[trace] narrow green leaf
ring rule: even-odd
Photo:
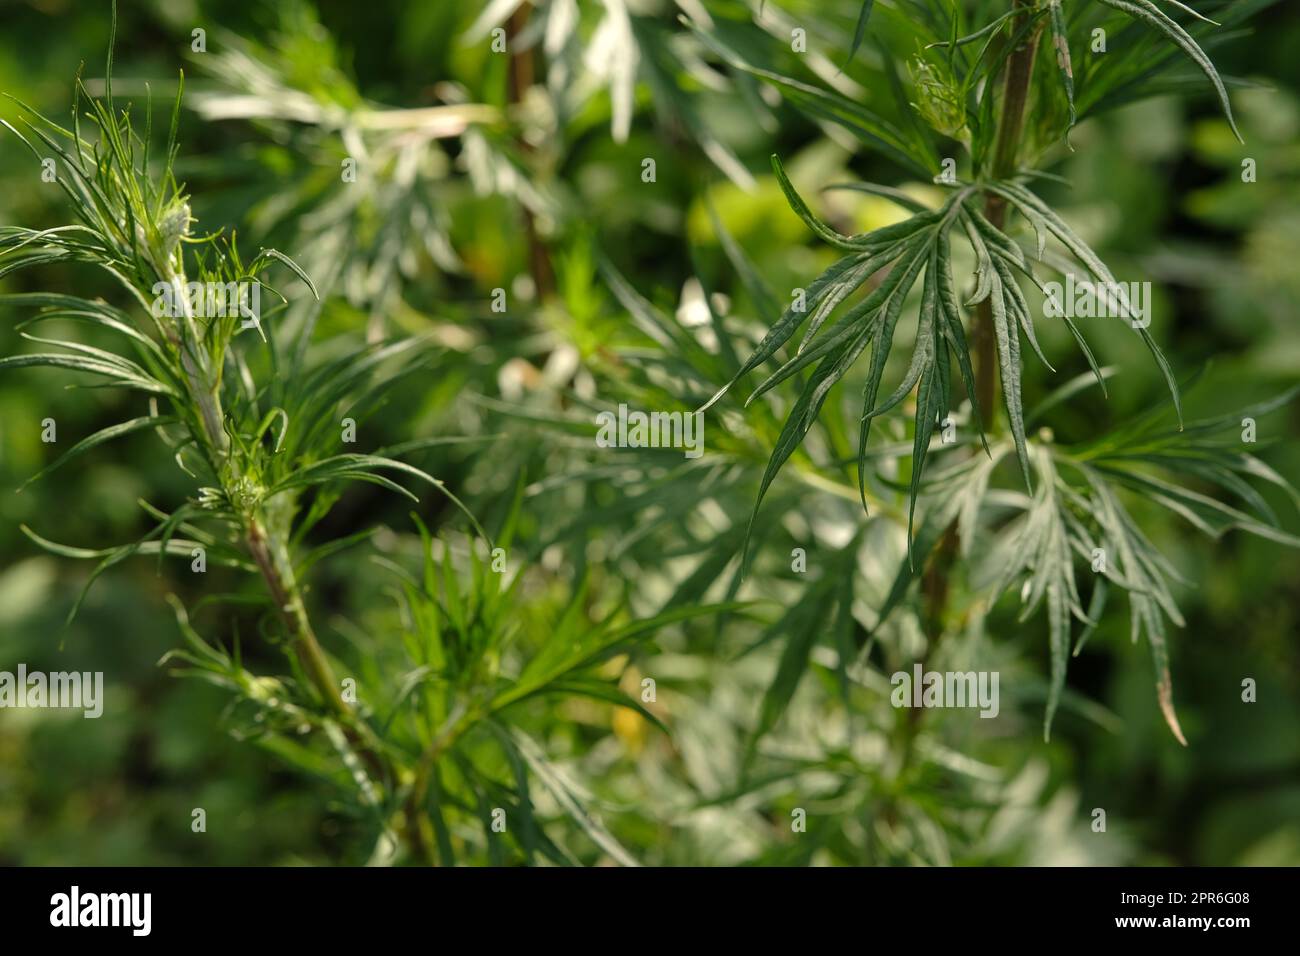
[[[963,46],[990,35],[995,31],[1006,21],[1021,14],[1021,10],[1013,9],[1001,14],[984,27],[968,35],[952,40],[938,41],[927,44],[926,49],[937,47],[956,47]],[[954,16],[954,25],[957,20]]]
[[[1060,0],[1050,0],[1048,5],[1052,34],[1052,45],[1054,50],[1059,75],[1066,95],[1069,113],[1069,121],[1066,132],[1067,145],[1069,141],[1069,130],[1075,125],[1077,118],[1074,100],[1074,81],[1066,28]]]
[[[776,622],[771,631],[773,635],[784,637],[785,641],[775,675],[766,690],[760,706],[759,718],[753,735],[751,745],[774,728],[786,710],[809,664],[813,647],[824,630],[832,605],[827,599],[825,581],[819,580],[800,601],[793,606]]]
[[[892,268],[889,276],[877,291],[885,298],[881,318],[875,325],[870,367],[863,391],[863,412],[859,427],[858,448],[858,483],[862,507],[866,510],[867,446],[880,384],[891,347],[895,330],[907,296],[921,270],[925,267],[930,256],[926,244],[915,244]]]
[[[783,312],[778,322],[769,329],[750,356],[732,378],[707,401],[698,411],[705,411],[718,401],[744,376],[772,357],[793,335],[829,293],[852,269],[867,258],[860,253],[839,259],[813,281],[806,291],[803,309],[797,309],[793,302]]]
[[[1064,688],[1069,652],[1069,619],[1059,585],[1054,581],[1047,585],[1046,593],[1047,599],[1049,630],[1050,674],[1049,691],[1044,720],[1044,741],[1050,741],[1052,723]]]
[[[640,865],[631,855],[586,809],[555,766],[549,761],[540,745],[518,728],[510,728],[507,732],[516,747],[533,772],[546,787],[566,814],[587,834],[597,846],[622,866],[634,867]]]
[[[844,69],[852,61],[863,41],[871,14],[874,0],[864,0],[858,16],[851,45],[844,63]]]
[[[250,265],[250,272],[264,259],[272,259],[277,261],[289,268],[309,289],[315,299],[320,300],[320,295],[314,283],[305,271],[293,259],[273,248],[263,248]]]
[[[1032,489],[1022,407],[1019,329],[1017,324],[1009,321],[1000,277],[995,275],[992,281],[991,306],[1003,396],[1017,453],[1026,487]]]
[[[116,438],[138,431],[156,428],[176,422],[177,418],[165,416],[146,416],[107,427],[83,439],[31,477],[18,489],[20,492],[28,486],[87,451]]]
[[[51,353],[34,353],[0,358],[0,368],[39,366],[62,368],[84,372],[109,378],[121,386],[152,394],[175,395],[173,389],[142,374],[138,377],[124,373],[121,365],[79,355],[70,355]]]
[[[775,444],[764,471],[746,534],[744,552],[748,555],[748,546],[762,501],[773,480],[800,444],[819,412],[831,388],[847,371],[865,349],[870,339],[869,325],[855,336],[838,356],[831,355],[824,359],[813,373],[795,404],[791,409]]]
[[[833,184],[825,187],[825,191],[856,191],[878,196],[889,200],[914,213],[923,213],[931,211],[929,207],[912,197],[902,190],[893,187],[867,182],[852,182],[848,183]]]
[[[791,208],[819,238],[831,245],[845,250],[861,252],[871,248],[861,237],[851,237],[842,235],[820,220],[813,214],[788,178],[777,154],[772,154],[771,163],[775,176]]]
[[[1213,85],[1224,113],[1234,134],[1240,143],[1244,142],[1233,117],[1230,101],[1222,80],[1212,62],[1197,43],[1180,25],[1165,14],[1150,0],[1098,0],[1103,4],[1127,14],[1158,30],[1179,47],[1201,70]]]
[[[1100,259],[1051,208],[1026,188],[1016,183],[1003,182],[988,185],[988,189],[1006,198],[1019,209],[1031,209],[1042,217],[1048,228],[1093,275],[1097,280],[1114,286],[1117,281]],[[1177,382],[1168,361],[1144,326],[1135,329],[1154,358],[1168,387],[1181,427],[1182,419],[1181,399]],[[1101,379],[1096,364],[1073,323],[1067,323],[1079,344],[1083,347],[1095,374]]]
[[[979,406],[976,394],[976,381],[964,328],[951,274],[951,260],[950,241],[947,228],[941,226],[936,245],[936,287],[938,295],[937,301],[944,320],[945,332],[957,356],[959,369],[964,382],[973,417],[986,453],[990,454],[983,421],[983,411]]]
[[[931,361],[927,364],[918,389],[908,513],[908,545],[909,559],[914,565],[913,544],[913,530],[915,509],[931,437],[938,417],[947,410],[940,406],[939,396],[945,388],[938,382],[939,372],[938,363],[933,360],[935,348],[941,344],[937,334],[936,273],[938,269],[937,257],[933,249],[924,285],[918,329],[929,329],[924,339],[928,344]]]

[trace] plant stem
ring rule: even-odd
[[[256,515],[245,518],[244,543],[260,572],[304,670],[323,699],[341,717],[351,717],[351,708],[343,698],[329,662],[314,634],[289,561],[283,547],[269,536],[263,523]],[[178,350],[191,400],[198,406],[204,434],[217,459],[212,463],[219,479],[229,486],[235,476],[229,473],[229,439],[225,432],[224,419],[216,377],[196,359],[199,337],[187,296],[184,271],[169,266],[165,279],[176,291],[176,301],[181,304],[183,326],[174,332],[173,343]]]
[[[1017,159],[1024,128],[1040,28],[1032,31],[1011,54],[1005,70],[1002,101],[990,175],[999,180],[1014,175],[1018,167]],[[991,427],[996,417],[993,413],[997,380],[996,349],[990,300],[986,299],[979,304],[972,332],[975,348],[976,396],[986,427]],[[985,217],[1000,230],[1005,222],[1006,207],[1003,198],[990,193],[985,200]],[[1023,27],[1032,11],[1032,0],[1013,0],[1013,7],[1021,11],[1011,22],[1010,30],[1013,36]]]
[[[327,705],[340,716],[350,716],[351,708],[343,698],[333,671],[313,631],[291,568],[285,567],[276,554],[277,549],[269,538],[260,520],[255,517],[249,520],[245,534],[245,543],[260,572],[304,670]]]
[[[251,517],[246,526],[245,543],[259,570],[289,636],[299,662],[318,694],[339,719],[339,725],[350,749],[365,765],[370,774],[392,790],[402,782],[399,770],[363,732],[356,721],[354,710],[341,694],[341,686],[314,632],[290,563],[282,546],[268,532],[259,518]],[[401,831],[414,857],[432,865],[435,861],[421,802],[415,795],[421,791],[414,786],[403,804]]]
[[[1023,132],[1041,27],[1030,32],[1012,52],[1005,69],[1002,103],[993,153],[992,175],[1000,180],[1016,173],[1018,153]],[[975,349],[976,396],[983,425],[991,430],[995,422],[995,395],[998,374],[991,302],[987,297],[978,307],[971,331]],[[959,547],[955,524],[945,534],[926,572],[923,584],[927,607],[927,627],[936,642],[942,633],[949,589],[948,576]],[[985,200],[985,217],[1000,230],[1005,223],[1006,205],[1000,196],[990,194]],[[1012,21],[1010,29],[1013,36],[1024,26],[1032,12],[1033,0],[1012,0],[1014,9],[1021,11]]]
[[[258,569],[297,658],[317,694],[335,715],[347,746],[372,777],[391,789],[399,785],[398,769],[366,735],[348,701],[343,698],[337,677],[313,630],[284,541],[270,530],[264,517],[256,509],[243,517],[243,543]],[[218,376],[205,366],[198,351],[199,335],[186,297],[179,291],[185,288],[184,273],[178,269],[169,267],[167,279],[178,290],[177,299],[183,303],[183,327],[168,330],[180,357],[190,398],[200,410],[200,426],[213,454],[212,466],[230,496],[239,477],[230,457],[230,441],[225,431]],[[417,859],[432,861],[431,849],[426,839],[426,823],[412,815],[409,802],[401,830]]]
[[[416,766],[412,782],[404,803],[404,810],[409,838],[417,852],[431,865],[436,865],[436,859],[433,854],[429,822],[423,808],[433,772],[442,756],[472,724],[477,714],[472,708],[466,708],[459,711],[445,726],[421,756]]]
[[[516,41],[527,25],[531,12],[530,4],[524,3],[517,8],[506,22],[507,44],[511,51],[508,78],[508,102],[515,105],[522,103],[524,95],[533,82],[534,64],[532,48],[517,49]],[[538,230],[534,215],[525,203],[520,203],[528,248],[529,268],[534,284],[538,301],[544,301],[552,295],[555,289],[555,275],[548,251]],[[521,136],[517,136],[516,142],[521,152],[528,154],[533,152],[532,146]]]
[[[1040,28],[1031,31],[1011,53],[1004,74],[1003,93],[991,169],[993,178],[1003,179],[1014,175],[1018,167],[1019,148],[1023,136]],[[923,625],[929,640],[921,660],[922,668],[931,659],[945,631],[945,621],[950,591],[950,576],[960,545],[955,522],[945,532],[925,570],[921,586],[925,608]],[[976,396],[983,425],[991,430],[996,419],[994,412],[998,372],[991,302],[988,297],[978,305],[971,332],[975,353]],[[902,768],[909,764],[920,721],[920,709],[909,709],[904,732]],[[1006,207],[1001,197],[990,194],[985,201],[985,217],[1000,230],[1005,223]],[[1033,11],[1033,0],[1011,0],[1019,14],[1012,19],[1010,29],[1012,36],[1019,32]]]
[[[168,263],[164,268],[163,278],[173,290],[174,301],[179,307],[184,325],[177,328],[167,327],[167,332],[173,346],[177,349],[186,378],[189,396],[199,409],[205,437],[216,456],[218,466],[224,464],[229,451],[229,440],[224,429],[224,415],[215,378],[200,360],[199,346],[200,338],[186,291],[187,285],[184,269]],[[216,474],[221,478],[221,468],[217,467]]]
[[[1017,158],[1021,143],[1037,48],[1041,31],[1041,24],[1024,38],[1012,53],[1007,63],[1004,81],[1004,93],[997,137],[995,144],[992,172],[995,177],[1004,178],[1013,174],[1017,168]],[[1023,28],[1032,12],[1033,0],[1013,0],[1013,6],[1022,12],[1012,20],[1011,31],[1014,35]]]

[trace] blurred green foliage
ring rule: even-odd
[[[957,608],[965,627],[943,650],[953,666],[1001,669],[1005,699],[998,721],[945,718],[923,740],[928,760],[911,776],[897,776],[902,734],[882,679],[925,647],[924,625],[910,612],[882,627],[852,675],[825,645],[755,755],[772,678],[801,622],[787,613],[836,593],[830,554],[841,550],[862,584],[846,623],[862,645],[907,543],[898,528],[862,520],[851,471],[800,463],[768,496],[755,571],[742,586],[734,559],[782,413],[760,404],[710,420],[704,461],[694,469],[675,453],[595,456],[590,412],[624,402],[694,408],[698,383],[713,374],[712,312],[759,317],[764,303],[725,246],[728,236],[781,299],[834,260],[790,211],[766,160],[775,151],[818,214],[855,233],[901,218],[886,199],[820,187],[854,178],[902,185],[912,196],[934,197],[935,185],[798,112],[741,71],[703,63],[668,0],[628,0],[641,67],[626,137],[618,132],[618,71],[601,67],[575,93],[555,65],[582,73],[582,52],[615,4],[580,3],[579,41],[531,64],[538,85],[521,93],[509,58],[492,55],[478,6],[450,1],[292,4],[143,0],[121,3],[115,86],[119,96],[169,101],[180,66],[192,96],[182,120],[180,166],[202,227],[237,226],[243,245],[285,248],[329,291],[315,334],[429,333],[441,348],[420,376],[401,381],[365,436],[374,448],[435,434],[484,436],[484,442],[421,449],[411,460],[455,489],[488,526],[503,521],[521,475],[527,483],[516,540],[532,567],[523,587],[533,632],[574,601],[592,622],[625,601],[636,613],[733,596],[758,601],[751,611],[683,625],[622,661],[625,692],[653,674],[667,735],[630,710],[580,698],[532,715],[529,729],[631,855],[645,863],[1300,864],[1300,562],[1293,551],[1241,534],[1211,543],[1148,502],[1131,501],[1134,517],[1190,583],[1176,591],[1187,625],[1170,637],[1180,720],[1192,747],[1176,746],[1158,715],[1147,654],[1129,644],[1127,613],[1115,605],[1075,660],[1050,744],[1039,733],[1049,665],[1043,628],[1018,624],[1012,603]],[[54,711],[0,710],[0,864],[313,864],[367,860],[368,829],[330,785],[231,735],[241,722],[217,687],[173,678],[157,661],[182,641],[165,595],[178,594],[206,634],[242,633],[247,666],[272,672],[283,665],[238,607],[194,605],[244,586],[236,573],[214,568],[198,583],[182,564],[127,561],[98,581],[75,622],[63,623],[89,568],[40,553],[18,528],[88,548],[130,541],[149,528],[136,500],[183,500],[184,479],[152,433],[109,444],[18,494],[14,490],[52,458],[40,422],[55,418],[62,444],[140,412],[126,396],[22,369],[0,376],[0,668],[104,670],[108,705],[99,721]],[[1277,4],[1213,51],[1221,72],[1253,83],[1232,91],[1242,148],[1204,90],[1190,85],[1077,126],[1050,166],[1073,186],[1051,188],[1053,202],[1123,279],[1147,275],[1157,286],[1155,337],[1183,376],[1208,363],[1202,384],[1187,397],[1188,419],[1243,407],[1300,381],[1300,137],[1300,18]],[[308,597],[326,645],[363,675],[400,641],[392,573],[372,558],[412,559],[419,547],[406,502],[367,485],[348,490],[323,532],[380,529],[366,548],[334,555],[315,569]],[[63,121],[77,64],[101,62],[108,38],[107,5],[29,0],[0,11],[0,88]],[[1051,413],[1057,440],[1080,441],[1168,400],[1135,335],[1093,335],[1099,364],[1121,367],[1107,400],[1089,391]],[[789,63],[788,24],[810,23],[810,47],[840,68],[860,5],[849,0],[768,3],[768,44]],[[60,198],[13,137],[0,138],[0,224],[61,224]],[[357,121],[360,114],[472,104],[510,116],[442,136]],[[1300,416],[1293,405],[1263,421],[1269,463],[1284,476],[1300,476]],[[0,280],[3,292],[50,288],[113,297],[110,286],[82,269],[56,266]],[[1059,374],[1026,380],[1026,409],[1085,366],[1059,327],[1039,332]],[[258,89],[251,63],[268,65],[277,84],[261,103],[340,108],[314,121],[242,112],[240,98]],[[872,102],[886,47],[870,38],[840,79]],[[380,167],[343,203],[336,188],[340,160],[362,148]],[[806,583],[783,556],[812,540],[822,548]],[[726,31],[759,4],[707,3]],[[425,499],[419,513],[436,530],[456,523],[444,503]],[[830,422],[814,437],[835,461],[844,427]],[[700,346],[684,360],[665,360],[660,335]],[[460,834],[474,862],[496,861],[483,838]],[[25,347],[4,314],[0,355]],[[884,509],[906,510],[905,490],[880,489]],[[517,304],[499,316],[488,305],[498,286]],[[1270,494],[1286,528],[1297,527],[1291,503]],[[900,414],[882,441],[911,444]],[[644,156],[658,157],[653,188],[638,176]],[[579,840],[579,860],[608,861],[601,848]],[[1108,833],[1089,831],[1093,807],[1107,809]],[[1258,681],[1258,704],[1241,704],[1243,678]],[[1255,160],[1258,182],[1242,187],[1241,159]],[[193,28],[207,29],[207,54],[190,51]],[[207,810],[207,833],[190,831],[194,807]],[[793,809],[807,810],[808,832],[791,833]],[[507,782],[513,770],[496,756],[489,772]],[[549,796],[534,793],[544,817],[559,815]]]

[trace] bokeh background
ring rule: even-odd
[[[629,318],[588,262],[597,245],[646,298],[671,311],[689,304],[697,267],[739,302],[746,291],[718,266],[724,260],[706,202],[778,291],[796,287],[824,257],[786,206],[766,162],[777,151],[805,184],[859,178],[902,184],[895,169],[783,107],[745,105],[761,90],[702,83],[687,60],[643,63],[625,142],[611,136],[611,101],[598,78],[582,107],[557,117],[530,77],[467,36],[481,5],[444,0],[298,3],[122,0],[117,46],[117,94],[143,104],[146,80],[163,116],[183,67],[190,99],[182,115],[180,163],[202,227],[237,226],[245,247],[274,244],[300,258],[329,291],[320,333],[369,328],[433,333],[447,346],[422,379],[403,383],[372,437],[376,446],[431,434],[510,434],[508,441],[426,450],[418,462],[490,512],[524,465],[535,482],[569,467],[545,429],[498,413],[493,401],[549,409],[576,369],[603,381],[632,335]],[[188,602],[239,586],[214,570],[199,587],[185,569],[141,558],[114,567],[95,584],[75,621],[63,624],[91,566],[41,553],[18,529],[25,523],[50,540],[96,548],[131,540],[147,528],[136,500],[178,501],[186,486],[168,454],[147,434],[110,444],[17,494],[14,489],[52,458],[39,423],[55,418],[61,444],[137,413],[126,396],[81,388],[44,369],[0,374],[0,668],[103,670],[109,690],[101,720],[49,711],[0,710],[0,864],[313,864],[364,859],[351,820],[326,789],[267,750],[244,743],[220,689],[172,677],[156,662],[180,640],[165,594]],[[1172,636],[1175,695],[1191,747],[1177,747],[1157,716],[1147,651],[1128,644],[1126,612],[1116,605],[1087,651],[1070,664],[1071,699],[1050,745],[1038,733],[1038,700],[1016,701],[1026,718],[990,739],[955,744],[1003,777],[978,825],[935,855],[955,863],[1300,864],[1300,562],[1295,551],[1237,534],[1212,543],[1160,513],[1137,511],[1190,583],[1177,591],[1188,625]],[[1121,276],[1150,276],[1158,289],[1153,333],[1182,374],[1208,366],[1188,406],[1215,414],[1267,397],[1300,381],[1300,15],[1280,2],[1214,50],[1221,72],[1250,82],[1232,89],[1247,147],[1239,146],[1205,94],[1155,97],[1078,128],[1053,170],[1075,183],[1056,198]],[[851,839],[870,813],[851,788],[825,791],[818,813],[844,819],[792,846],[786,820],[805,799],[791,776],[741,800],[727,800],[729,749],[739,750],[776,660],[773,647],[739,655],[764,629],[737,618],[722,637],[684,634],[636,665],[663,675],[672,742],[625,714],[597,707],[558,707],[547,735],[609,807],[605,820],[636,855],[657,863],[886,862]],[[344,145],[334,129],[284,119],[283,111],[349,109],[361,101],[411,109],[460,101],[516,110],[524,133],[507,145],[449,137],[421,145],[410,182],[395,175],[348,210],[328,207]],[[0,89],[66,121],[74,75],[100,79],[110,26],[106,2],[0,0]],[[360,555],[343,555],[321,569],[310,596],[332,649],[362,641],[384,589],[383,571]],[[1093,336],[1100,359],[1125,368],[1106,404],[1087,398],[1052,422],[1059,435],[1080,437],[1163,400],[1153,370],[1135,337]],[[632,546],[640,518],[611,506],[579,529],[593,587],[653,604],[654,566]],[[0,139],[0,222],[45,227],[64,223],[61,196],[7,131]],[[837,708],[827,679],[808,681],[793,701],[781,739],[814,765],[830,761],[817,733]],[[525,532],[539,551],[538,605],[571,587],[573,568],[548,552],[563,503],[540,491],[526,502]],[[1045,674],[1045,629],[1016,625],[1010,608],[989,625],[1009,673]],[[411,532],[405,503],[368,487],[351,491],[331,521],[340,533],[357,523]],[[1300,411],[1294,404],[1260,423],[1267,461],[1292,480],[1300,479]],[[4,293],[51,287],[115,296],[100,277],[68,269],[0,278]],[[897,214],[887,203],[844,192],[819,200],[840,220],[864,230]],[[662,38],[680,32],[673,2],[629,2],[639,28]],[[769,3],[794,19],[806,13],[849,33],[855,3]],[[700,130],[729,149],[753,183],[736,183],[699,149]],[[281,116],[249,117],[236,97],[253,85]],[[25,349],[9,309],[0,315],[0,355]],[[214,60],[233,49],[239,37],[273,72],[255,75],[251,60]],[[656,190],[629,174],[646,155],[659,156]],[[526,306],[496,316],[486,302],[502,286]],[[341,273],[322,279],[312,266],[343,246]],[[581,0],[582,29],[602,18],[603,4]],[[1089,832],[1090,808],[1107,808],[1108,834]],[[247,641],[252,661],[274,670],[279,658]],[[207,809],[209,832],[191,833],[191,808]],[[1256,159],[1258,182],[1240,183],[1241,158]],[[1258,681],[1258,703],[1240,702],[1242,678]],[[204,621],[214,633],[236,618],[214,609]],[[208,53],[191,52],[193,28],[206,28]],[[1052,387],[1041,378],[1027,386],[1028,406]],[[1300,519],[1283,497],[1278,509],[1289,531]],[[536,267],[537,242],[550,243],[551,264]]]

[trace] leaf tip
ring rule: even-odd
[[[1159,706],[1166,722],[1174,736],[1182,746],[1187,747],[1188,743],[1182,731],[1177,717],[1172,698],[1172,685],[1169,673],[1166,669],[1157,684],[1157,691]]]

